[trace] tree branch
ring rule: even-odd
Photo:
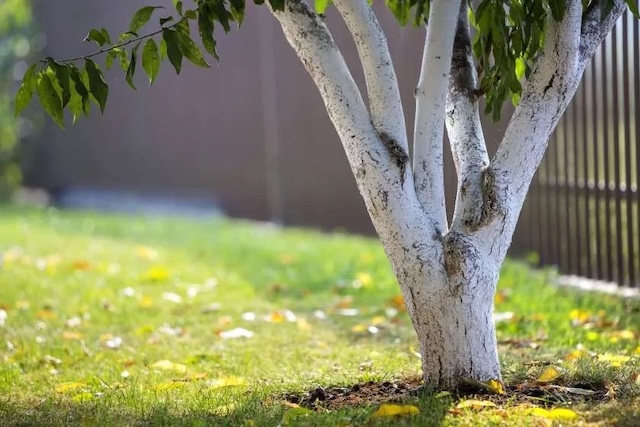
[[[438,229],[444,234],[447,230],[447,220],[444,193],[443,152],[443,125],[445,113],[445,101],[448,83],[456,24],[460,0],[433,0],[431,4],[420,75],[416,91],[416,109],[414,127],[414,154],[413,165],[418,198],[425,211],[433,212]]]
[[[374,126],[379,133],[383,133],[394,139],[403,150],[408,154],[408,146],[405,119],[396,76],[388,46],[386,37],[378,21],[372,8],[366,0],[333,0],[334,4],[342,16],[355,42],[363,69],[366,81],[372,119]]]
[[[596,0],[591,3],[585,12],[582,20],[581,37],[579,48],[579,58],[582,70],[586,66],[598,47],[610,32],[617,21],[627,8],[624,0],[614,0],[614,4],[608,15],[603,20],[601,17],[602,4],[607,0]]]
[[[161,26],[160,29],[144,35],[135,37],[127,40],[96,51],[92,53],[85,55],[56,60],[56,62],[63,64],[91,58],[116,49],[153,37],[161,33],[166,29],[172,29],[187,19],[185,16],[179,20],[168,26]],[[50,58],[43,58],[38,62],[47,62]]]
[[[458,177],[458,184],[454,214],[451,228],[459,232],[466,232],[479,227],[483,220],[483,201],[482,182],[483,172],[489,164],[489,160],[480,119],[478,100],[475,91],[477,84],[477,75],[471,49],[469,26],[467,11],[467,2],[463,1],[460,7],[453,48],[446,109],[446,124],[449,140]]]
[[[508,125],[503,139],[488,169],[495,187],[489,190],[498,197],[493,216],[503,216],[505,221],[498,231],[499,234],[511,236],[514,229],[530,184],[547,148],[549,138],[573,96],[580,82],[581,72],[578,61],[582,18],[582,7],[581,0],[567,0],[567,8],[563,19],[557,23],[549,13],[544,51],[534,65],[531,73],[524,85],[520,102]],[[506,253],[500,253],[496,255],[502,259]]]
[[[383,241],[399,239],[393,232],[411,224],[424,230],[415,233],[429,239],[433,238],[433,221],[420,209],[411,175],[406,173],[408,157],[392,137],[374,128],[370,115],[354,80],[340,52],[322,18],[315,14],[303,0],[287,0],[284,11],[271,11],[280,23],[286,38],[302,62],[318,88],[323,99],[330,118],[339,135],[360,191],[378,233]]]
[[[401,280],[400,284],[413,322],[418,322],[419,313],[411,308],[425,303],[426,287],[444,283],[443,245],[441,235],[436,228],[436,221],[424,210],[417,199],[412,174],[405,174],[408,158],[398,154],[399,144],[386,134],[375,129],[361,95],[340,52],[322,18],[318,17],[303,0],[287,0],[283,11],[271,11],[280,23],[286,38],[304,65],[320,91],[329,115],[340,137],[359,189],[378,235],[398,277],[408,277],[408,271],[418,271],[422,273],[417,280]]]

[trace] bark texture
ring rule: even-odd
[[[455,388],[468,381],[501,380],[493,315],[493,302],[499,274],[530,182],[546,149],[547,141],[578,86],[586,63],[625,8],[623,0],[616,0],[609,16],[603,18],[595,5],[583,13],[580,0],[567,0],[567,12],[560,23],[549,18],[545,47],[523,87],[522,96],[494,158],[489,161],[481,126],[476,92],[477,78],[470,46],[466,1],[432,0],[420,78],[417,86],[413,165],[410,159],[396,77],[384,34],[367,0],[333,0],[354,38],[365,75],[370,103],[368,110],[348,68],[325,23],[303,0],[286,0],[284,11],[273,11],[287,39],[316,84],[344,148],[361,195],[395,273],[420,344],[425,382],[443,388]],[[444,198],[442,150],[443,121],[446,125],[459,179],[453,221],[447,222]]]

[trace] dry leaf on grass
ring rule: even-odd
[[[536,416],[541,417],[552,420],[560,420],[567,421],[576,419],[579,416],[576,412],[570,409],[562,408],[557,408],[548,410],[541,408],[534,408],[527,411],[527,413]]]
[[[238,386],[247,386],[247,381],[241,377],[231,376],[229,377],[223,377],[212,381],[210,388],[213,389]]]
[[[172,362],[168,360],[161,360],[156,362],[151,365],[151,368],[159,370],[165,370],[177,372],[182,373],[186,373],[187,367],[181,364]]]
[[[408,415],[412,415],[420,413],[420,411],[418,407],[411,405],[384,404],[383,404],[373,413],[372,417],[376,418],[383,417],[397,416]]]
[[[562,376],[562,374],[558,368],[551,366],[549,366],[542,372],[536,380],[537,383],[542,384],[546,384],[550,383],[554,381]]]
[[[76,391],[85,387],[86,387],[86,384],[81,382],[65,382],[63,383],[57,384],[54,389],[56,393],[67,393],[72,391]]]

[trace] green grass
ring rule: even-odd
[[[397,310],[398,289],[379,244],[375,240],[298,230],[287,230],[239,221],[166,219],[0,208],[0,253],[4,251],[4,263],[0,270],[0,308],[8,314],[0,331],[0,426],[134,425],[242,426],[309,425],[419,425],[423,426],[544,425],[543,419],[520,412],[522,398],[501,398],[500,408],[481,411],[454,410],[455,398],[430,393],[404,401],[420,408],[420,414],[398,418],[371,418],[378,405],[374,403],[294,417],[296,411],[283,404],[283,395],[328,386],[346,386],[368,381],[383,381],[420,375],[414,336],[406,314]],[[553,403],[578,411],[579,419],[562,425],[631,425],[640,412],[636,379],[640,370],[638,342],[640,302],[607,296],[575,292],[551,286],[552,271],[534,271],[522,263],[506,262],[501,278],[496,312],[514,312],[513,319],[498,323],[504,379],[511,386],[534,380],[550,364],[565,374],[553,383],[610,392],[591,404],[576,398]],[[242,327],[254,333],[251,338],[223,339],[220,332]],[[245,385],[216,387],[216,380],[240,376]],[[578,347],[590,352],[580,360],[569,360]],[[618,367],[606,355],[626,356]],[[296,315],[294,322],[282,318],[285,309]],[[547,397],[530,403],[543,407],[551,402]],[[169,369],[153,367],[158,361],[170,361]],[[358,310],[355,316],[340,315],[345,308]],[[377,334],[366,330],[376,324]],[[314,315],[319,309],[327,319]]]

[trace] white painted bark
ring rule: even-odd
[[[285,36],[315,82],[325,103],[329,116],[339,135],[365,204],[388,257],[400,282],[400,286],[413,322],[417,323],[426,304],[427,283],[444,286],[443,248],[440,235],[435,233],[434,219],[422,209],[416,195],[407,153],[394,141],[381,136],[376,130],[356,85],[340,53],[322,19],[316,16],[304,2],[289,1],[282,12],[274,11],[274,15],[281,24]]]
[[[419,80],[415,91],[416,105],[414,124],[413,163],[417,194],[423,208],[436,216],[436,225],[442,234],[446,233],[448,226],[444,194],[443,143],[445,104],[456,24],[460,2],[459,0],[434,0],[431,2]]]
[[[492,243],[492,249],[501,264],[510,245],[513,233],[532,179],[544,155],[551,135],[579,85],[586,64],[625,9],[622,1],[617,1],[609,16],[601,20],[597,3],[589,9],[583,19],[582,6],[579,0],[570,0],[563,21],[557,22],[549,18],[544,51],[534,66],[531,74],[523,86],[521,100],[508,125],[503,139],[491,163],[489,175],[494,184],[491,191],[495,201],[495,217],[498,221],[486,230],[483,237]]]
[[[373,124],[378,133],[384,133],[396,141],[408,154],[408,148],[406,128],[404,122],[404,114],[395,71],[385,35],[373,10],[369,5],[367,0],[334,0],[333,3],[340,13],[353,37],[364,72]]]
[[[365,72],[371,107],[370,113],[325,23],[301,0],[287,0],[284,11],[271,11],[280,23],[287,39],[316,84],[341,141],[368,211],[396,275],[420,344],[425,382],[444,388],[458,387],[468,379],[483,381],[501,378],[493,317],[493,301],[500,269],[508,248],[531,179],[542,158],[550,135],[576,89],[582,73],[584,60],[597,39],[604,37],[612,25],[609,18],[595,21],[590,10],[583,21],[580,0],[572,0],[562,23],[550,20],[545,49],[524,86],[522,98],[509,124],[504,138],[493,160],[489,163],[480,123],[474,88],[477,80],[469,48],[466,6],[457,1],[432,0],[420,80],[416,91],[417,105],[414,148],[415,182],[403,136],[406,132],[397,97],[397,81],[385,86],[385,79],[395,79],[386,43],[376,20],[364,0],[334,0],[354,37]],[[448,231],[444,203],[442,141],[445,110],[452,149],[460,182],[452,226]],[[385,101],[392,108],[389,117],[385,116]]]
[[[485,216],[485,204],[490,202],[485,199],[482,189],[483,174],[490,163],[483,134],[476,91],[478,79],[472,55],[466,2],[462,2],[459,12],[453,50],[446,109],[446,125],[451,149],[458,176],[458,182],[455,209],[451,229],[460,232],[469,232],[479,228]]]

